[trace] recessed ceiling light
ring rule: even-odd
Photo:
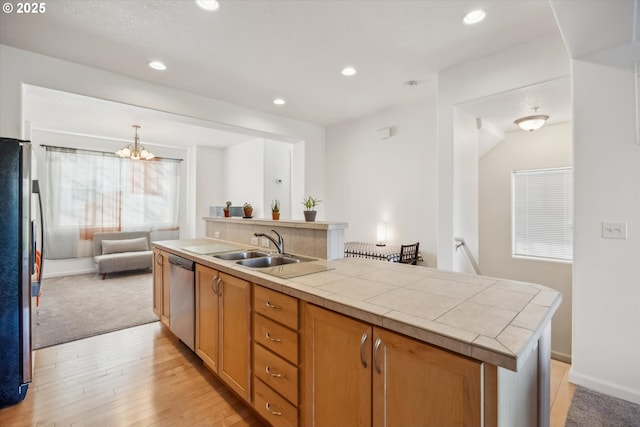
[[[219,9],[220,5],[218,1],[216,0],[196,0],[196,4],[201,8],[208,11],[215,11]]]
[[[285,100],[281,98],[277,98],[273,100],[273,103],[277,105],[283,105],[285,104]]]
[[[341,71],[342,75],[347,76],[352,76],[356,74],[357,72],[355,68],[351,67],[346,67]]]
[[[152,61],[148,63],[148,65],[149,67],[155,70],[163,71],[167,69],[167,66],[163,63],[159,61]]]
[[[474,10],[467,13],[462,17],[462,22],[466,25],[471,25],[476,24],[484,20],[486,16],[486,12],[481,9],[477,9],[479,10]]]

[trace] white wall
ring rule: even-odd
[[[552,321],[552,356],[561,360],[570,361],[571,351],[572,264],[522,258],[513,258],[511,240],[512,209],[511,202],[512,191],[511,187],[512,171],[517,170],[563,167],[572,166],[572,144],[571,123],[566,123],[550,126],[545,126],[533,133],[520,131],[506,133],[504,141],[495,147],[479,160],[479,262],[482,273],[491,276],[542,284],[557,290],[562,294],[563,300]]]
[[[225,149],[199,146],[195,148],[196,172],[195,182],[196,190],[196,218],[199,219],[210,216],[209,210],[210,206],[223,206],[226,201],[224,190],[224,159]],[[203,220],[196,221],[196,236],[201,237],[206,236],[206,224]]]
[[[378,222],[387,222],[387,242],[398,244],[420,241],[420,250],[428,266],[434,267],[436,259],[437,210],[436,181],[437,177],[435,111],[435,93],[423,102],[402,105],[358,120],[327,128],[327,198],[331,203],[320,204],[320,211],[326,208],[327,217],[348,222],[349,226],[345,234],[346,241],[376,242]],[[380,140],[376,134],[377,130],[386,127],[392,127],[391,138]]]
[[[469,101],[569,75],[569,57],[560,36],[553,35],[541,38],[532,42],[521,45],[445,70],[438,75],[437,125],[438,187],[437,193],[438,225],[438,269],[453,270],[455,253],[454,246],[454,189],[455,157],[453,139],[454,128],[453,121],[453,110],[456,105]]]
[[[453,180],[453,231],[454,237],[464,238],[465,245],[477,262],[479,257],[478,246],[478,169],[479,135],[476,118],[458,108],[454,107],[453,112],[453,151],[454,155]],[[467,257],[464,250],[460,248],[455,253],[453,259],[453,270],[474,274],[473,265]]]
[[[280,200],[280,219],[291,219],[291,209],[292,205],[291,194],[292,160],[292,148],[291,144],[275,141],[265,140],[264,155],[264,202],[263,200],[264,211],[262,216],[266,218],[271,218],[271,204],[274,199]]]
[[[224,163],[225,176],[224,185],[226,198],[233,202],[233,206],[243,206],[244,203],[250,203],[254,209],[253,216],[258,218],[264,217],[265,209],[263,205],[264,197],[264,148],[265,146],[263,138],[258,138],[248,142],[231,146],[226,149]]]
[[[0,56],[2,60],[2,72],[0,76],[0,134],[5,137],[21,137],[24,131],[21,113],[23,83],[29,84],[157,110],[215,122],[226,130],[259,132],[295,141],[304,141],[304,149],[295,151],[297,155],[304,156],[299,167],[303,167],[303,190],[296,184],[296,194],[311,193],[325,199],[325,136],[323,127],[227,103],[108,72],[1,45]],[[198,214],[194,168],[187,163],[188,175],[191,180],[187,188],[187,217],[181,229],[184,237],[194,237],[196,233],[196,223],[203,220]],[[196,164],[195,149],[189,153],[187,161]]]
[[[636,144],[635,75],[631,63],[625,68],[574,59],[572,65],[575,206],[573,348],[573,363],[569,378],[572,382],[640,404],[640,239],[640,145]],[[602,224],[604,220],[627,222],[627,240],[602,239]]]

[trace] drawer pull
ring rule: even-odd
[[[265,335],[265,337],[271,341],[276,342],[282,342],[282,339],[276,338],[271,337],[269,332],[268,331]]]
[[[265,405],[266,408],[268,412],[269,412],[273,415],[278,416],[282,416],[282,412],[276,411],[271,410],[269,401]]]
[[[265,305],[270,308],[275,309],[281,309],[282,307],[278,305],[273,304],[269,301],[266,301]]]
[[[271,370],[269,366],[267,365],[265,369],[268,374],[273,377],[277,378],[281,378],[283,374],[271,372]]]

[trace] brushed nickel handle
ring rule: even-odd
[[[282,342],[282,339],[276,338],[271,337],[269,332],[268,331],[265,335],[266,338],[274,342]]]
[[[363,334],[361,338],[360,347],[360,354],[361,362],[364,368],[367,368],[367,363],[364,357],[364,345],[367,339],[368,339],[368,335],[365,331]]]
[[[222,277],[221,279],[218,275],[216,279],[217,285],[217,292],[216,292],[218,296],[222,296],[222,286],[221,288]]]
[[[378,373],[379,375],[382,371],[381,368],[378,362],[378,351],[380,346],[382,342],[382,340],[378,337],[375,342],[374,349],[374,365],[375,369]]]
[[[161,253],[157,253],[159,254],[156,254],[156,262],[159,266],[163,266],[163,257]]]
[[[210,286],[212,291],[216,296],[218,293],[217,289],[214,287],[215,281],[216,283],[217,276],[211,278]]]
[[[271,372],[271,370],[269,366],[267,365],[265,369],[268,374],[273,377],[277,378],[281,378],[283,374]]]
[[[282,412],[276,411],[271,410],[269,401],[267,402],[265,406],[268,412],[269,412],[273,415],[278,416],[282,416]]]
[[[272,304],[270,301],[266,301],[265,305],[270,308],[275,309],[279,309],[283,308],[281,306]]]

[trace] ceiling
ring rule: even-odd
[[[395,105],[422,99],[433,92],[437,73],[449,67],[545,36],[559,33],[550,2],[537,0],[502,1],[498,0],[362,1],[253,1],[220,1],[221,7],[217,12],[204,12],[191,0],[134,1],[126,0],[59,0],[46,3],[46,13],[23,15],[0,13],[0,41],[4,44],[271,113],[326,126],[365,116]],[[461,24],[462,15],[480,4],[487,12],[487,19],[474,27]],[[165,72],[154,71],[147,66],[148,61],[160,59],[169,67]],[[339,71],[348,64],[359,70],[356,76],[344,78]],[[278,107],[271,102],[276,97],[285,98],[286,104]],[[409,80],[417,80],[418,86],[406,85]]]

